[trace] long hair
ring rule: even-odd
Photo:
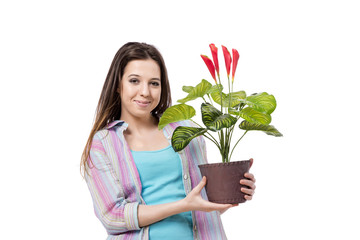
[[[105,81],[96,110],[94,123],[88,139],[82,154],[81,161],[80,171],[84,174],[88,173],[89,161],[91,162],[90,153],[91,146],[94,135],[112,121],[120,119],[121,111],[121,103],[120,95],[117,91],[126,66],[130,61],[152,59],[159,65],[161,74],[161,95],[159,104],[152,110],[151,114],[158,120],[166,109],[171,106],[171,95],[167,72],[167,70],[163,59],[159,51],[153,46],[145,43],[133,42],[129,42],[121,47],[116,54],[112,62]]]

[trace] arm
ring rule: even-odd
[[[91,146],[90,155],[92,163],[90,163],[89,174],[85,174],[85,178],[92,197],[95,213],[106,229],[109,234],[118,234],[134,230],[139,230],[137,215],[138,202],[129,202],[124,193],[121,184],[116,177],[112,166],[103,146],[99,136],[95,135]]]
[[[209,202],[203,199],[200,193],[206,183],[205,177],[184,199],[175,202],[156,205],[140,205],[136,202],[130,202],[126,199],[121,186],[115,176],[112,166],[101,142],[99,138],[95,135],[90,152],[90,156],[93,164],[89,170],[90,175],[86,175],[86,180],[94,203],[95,213],[106,229],[109,234],[118,234],[134,230],[138,230],[142,227],[149,225],[170,216],[183,212],[198,210],[199,211],[222,211],[230,207],[230,204],[218,204]]]
[[[148,206],[150,205],[139,205],[138,213],[139,225],[141,227],[146,226],[170,216],[183,212],[192,211],[203,211],[207,212],[214,211],[225,211],[233,205],[229,204],[220,204],[214,203],[207,201],[202,198],[200,193],[206,183],[206,177],[203,177],[202,181],[183,199],[175,202],[163,204]]]

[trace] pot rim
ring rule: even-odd
[[[249,160],[242,160],[238,161],[235,161],[223,163],[224,162],[219,163],[215,163],[201,164],[198,165],[199,169],[200,167],[203,168],[220,167],[224,167],[236,165],[242,165],[247,164],[251,161]]]

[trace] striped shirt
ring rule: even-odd
[[[89,175],[85,174],[86,181],[92,197],[95,213],[105,228],[108,234],[108,239],[115,240],[120,240],[124,239],[131,240],[149,240],[149,226],[139,228],[137,214],[138,204],[146,204],[141,195],[142,189],[140,177],[129,147],[122,132],[128,127],[127,123],[121,120],[116,120],[103,129],[97,132],[93,139],[90,151],[90,156],[92,163],[90,164]],[[197,165],[207,163],[206,148],[204,138],[201,136],[192,140],[187,147],[178,153],[181,159],[183,175],[183,181],[186,195],[191,192],[192,188],[198,185],[202,178],[199,169]],[[219,212],[215,211],[210,212],[192,211],[193,223],[193,233],[194,239],[201,240],[218,240],[227,239],[224,231]],[[170,144],[173,131],[179,126],[188,126],[197,127],[191,121],[187,120],[169,124],[163,128],[163,132]],[[202,198],[207,200],[205,189],[202,189],[201,194]]]

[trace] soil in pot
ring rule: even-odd
[[[245,197],[244,199],[245,193],[241,192],[241,188],[246,186],[240,184],[240,180],[245,178],[244,174],[249,171],[250,165],[250,160],[246,160],[242,161],[237,161],[226,163],[215,163],[199,165],[200,171],[202,176],[206,176],[207,182],[205,187],[208,198],[210,202],[229,204],[242,203],[246,201]]]

